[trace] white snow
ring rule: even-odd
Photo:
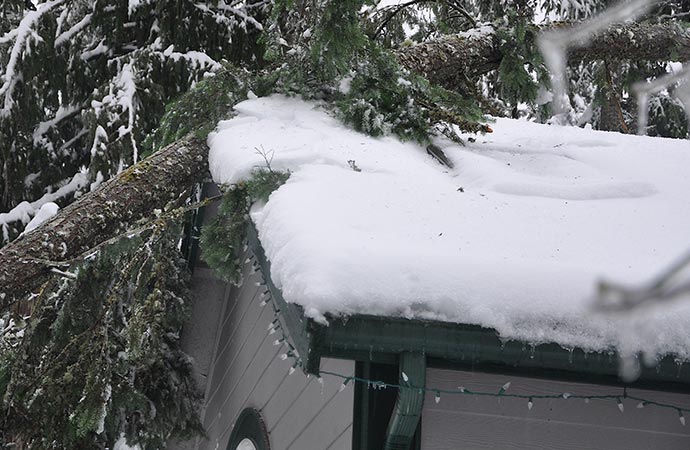
[[[203,68],[213,71],[221,70],[222,65],[204,53],[196,51],[190,51],[183,53],[174,51],[174,46],[171,45],[163,51],[162,55],[175,61],[182,59],[188,60],[194,67]]]
[[[14,104],[12,93],[17,82],[21,78],[21,74],[17,73],[17,66],[32,39],[38,38],[33,28],[43,15],[55,7],[65,2],[67,0],[52,0],[38,5],[37,11],[30,11],[26,13],[19,24],[16,28],[16,32],[11,32],[4,34],[0,40],[1,43],[9,42],[14,38],[14,42],[9,53],[9,58],[4,69],[4,74],[0,78],[3,82],[0,85],[0,97],[4,97],[4,103],[0,111],[0,116],[5,116],[9,115]]]
[[[86,14],[81,20],[74,25],[68,30],[56,36],[54,43],[54,47],[57,48],[63,44],[70,41],[73,37],[89,25],[92,19],[92,14]]]
[[[70,105],[66,107],[60,106],[54,117],[44,122],[39,123],[34,130],[33,135],[33,142],[37,147],[41,142],[45,134],[52,128],[66,118],[68,118],[74,115],[81,110],[81,107],[77,105]]]
[[[90,50],[84,52],[79,56],[83,61],[87,61],[92,58],[104,54],[109,51],[109,47],[105,46],[104,40],[101,40],[97,46]]]
[[[53,202],[48,202],[43,204],[33,218],[27,225],[24,230],[22,234],[26,234],[39,226],[57,214],[58,210],[60,209],[58,205]]]
[[[113,450],[141,450],[141,447],[138,445],[131,446],[127,445],[126,438],[124,434],[122,434],[118,440],[114,443]]]
[[[69,195],[75,193],[86,185],[88,181],[88,174],[80,172],[74,175],[70,181],[65,180],[65,184],[55,191],[46,193],[40,198],[32,202],[23,201],[6,213],[0,213],[0,227],[3,233],[2,240],[3,243],[9,241],[9,233],[8,226],[15,222],[29,223],[34,215],[46,204]]]
[[[451,171],[430,158],[423,147],[388,137],[375,139],[348,129],[313,104],[274,95],[238,103],[234,120],[219,122],[217,132],[209,136],[211,171],[216,182],[232,184],[247,178],[253,169],[266,166],[259,150],[272,159],[272,169],[291,169],[289,181],[272,194],[266,205],[255,205],[251,213],[271,266],[271,277],[288,301],[302,305],[307,315],[324,322],[326,312],[337,315],[368,314],[469,323],[496,329],[502,337],[536,344],[548,342],[591,350],[643,351],[653,356],[672,352],[686,359],[690,356],[690,302],[678,302],[631,317],[593,315],[591,309],[596,283],[602,278],[637,286],[652,278],[690,246],[690,175],[690,145],[687,141],[626,135],[502,119],[491,125],[495,131],[461,147],[439,139],[437,143],[456,166]],[[350,169],[351,159],[361,172]]]

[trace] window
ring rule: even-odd
[[[227,449],[230,450],[270,450],[269,440],[264,422],[259,412],[252,408],[246,408],[240,415],[233,429]]]
[[[251,439],[247,438],[243,438],[239,443],[235,450],[257,450],[256,447]]]

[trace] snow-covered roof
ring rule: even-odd
[[[347,128],[315,104],[280,96],[250,99],[235,106],[237,117],[219,123],[217,131],[209,137],[211,169],[215,182],[233,184],[266,165],[262,151],[275,169],[288,169],[293,173],[287,183],[272,194],[268,202],[254,207],[251,215],[271,265],[271,277],[287,301],[302,305],[306,315],[322,321],[326,313],[338,315],[365,314],[440,320],[495,328],[502,337],[536,344],[548,342],[591,350],[645,351],[652,355],[675,353],[686,359],[690,352],[690,302],[678,301],[628,317],[595,315],[590,308],[600,278],[638,285],[650,279],[690,247],[690,142],[681,140],[641,137],[502,119],[491,125],[494,131],[463,147],[446,141],[437,141],[456,168],[450,170],[429,157],[424,147],[390,137],[372,138]]]

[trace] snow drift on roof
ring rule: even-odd
[[[686,359],[690,352],[690,301],[674,303],[627,318],[592,315],[590,308],[598,278],[636,285],[648,280],[690,247],[690,145],[687,141],[634,136],[500,119],[492,126],[495,132],[463,147],[442,141],[437,142],[456,167],[449,170],[428,156],[423,147],[391,138],[372,138],[348,129],[315,105],[296,99],[274,96],[246,101],[235,106],[238,116],[222,123],[209,138],[211,171],[216,182],[234,184],[266,164],[258,149],[270,156],[273,169],[290,169],[293,176],[262,205],[256,205],[251,213],[272,266],[270,275],[287,300],[304,306],[307,315],[324,321],[324,314],[370,314],[477,324],[496,329],[502,337],[536,344],[548,342],[591,350],[645,351],[653,355],[675,353]]]

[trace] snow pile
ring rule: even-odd
[[[72,179],[54,192],[49,192],[45,194],[37,200],[30,203],[26,201],[21,202],[11,210],[6,213],[0,213],[0,227],[2,239],[2,243],[9,242],[9,226],[18,221],[28,224],[43,206],[60,198],[76,192],[87,184],[88,180],[88,174],[79,172]],[[24,233],[29,232],[25,228]]]
[[[129,446],[127,443],[126,438],[123,433],[115,443],[113,449],[114,450],[141,450],[141,447],[139,445]]]
[[[33,230],[57,214],[58,210],[60,209],[58,205],[53,202],[48,202],[43,204],[33,218],[27,225],[24,230],[23,235]]]
[[[237,118],[222,122],[209,138],[212,175],[218,183],[236,183],[249,175],[254,168],[266,166],[265,155],[274,169],[291,169],[290,181],[272,194],[266,205],[256,205],[251,214],[272,267],[271,277],[288,301],[303,305],[308,316],[325,321],[324,314],[368,314],[440,320],[494,327],[505,339],[518,339],[535,344],[549,342],[591,350],[645,351],[652,355],[675,353],[686,359],[690,354],[690,300],[646,312],[643,317],[624,318],[593,315],[590,307],[596,283],[601,277],[637,286],[655,275],[689,247],[690,211],[690,144],[686,141],[632,136],[500,119],[492,127],[496,131],[462,147],[443,141],[437,142],[456,167],[448,170],[429,157],[423,147],[389,138],[375,139],[350,130],[311,103],[275,96],[245,101],[236,106]]]

